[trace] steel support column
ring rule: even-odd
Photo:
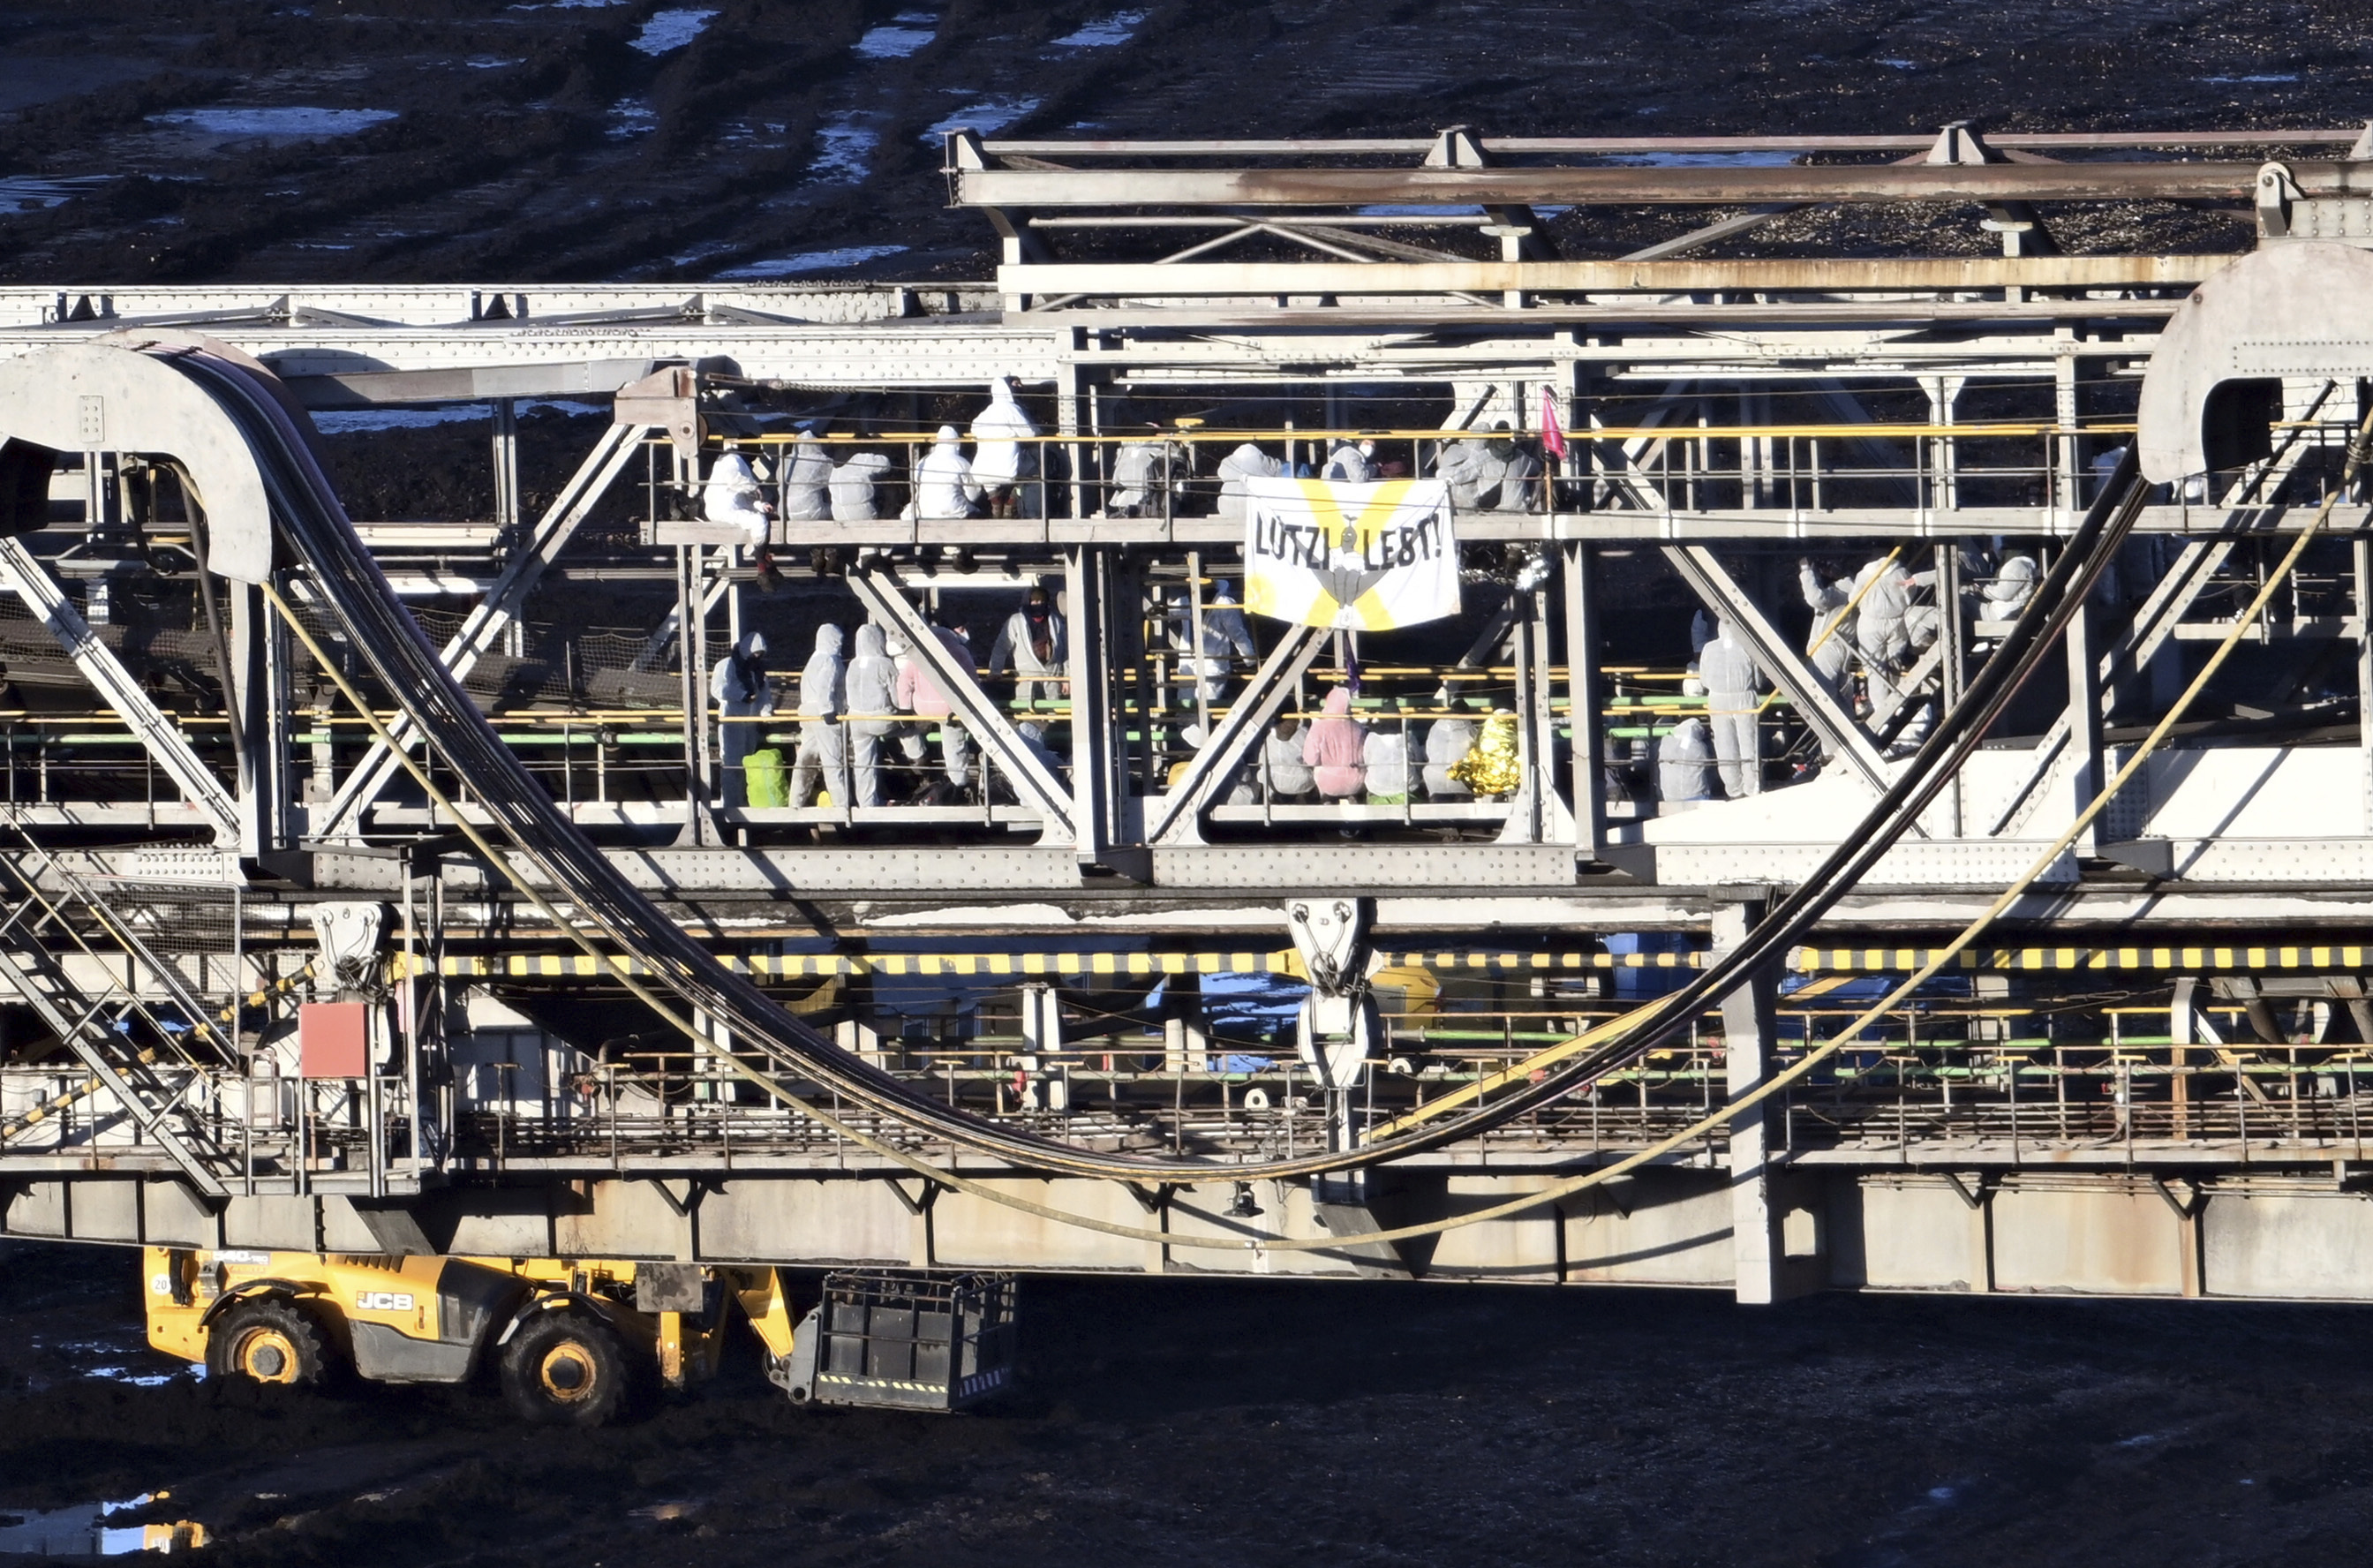
[[[1780,1210],[1772,1195],[1769,1102],[1739,1113],[1729,1125],[1728,1146],[1736,1294],[1741,1305],[1769,1305],[1786,1295]],[[1776,1039],[1777,970],[1768,965],[1759,969],[1721,1000],[1728,1094],[1735,1098],[1759,1086],[1771,1071],[1771,1054]],[[1711,934],[1716,954],[1736,949],[1764,913],[1763,898],[1726,895],[1714,907]]]
[[[2065,635],[2068,700],[2064,715],[2070,732],[2069,810],[2072,816],[2083,810],[2100,790],[2103,776],[2101,693],[2094,650],[2094,611],[2089,597],[2069,619]],[[2071,848],[2079,859],[2095,857],[2099,851],[2098,820],[2087,825]]]
[[[1516,641],[1517,717],[1522,778],[1498,841],[1503,844],[1536,844],[1571,841],[1574,820],[1556,785],[1549,622],[1544,594],[1537,591],[1516,595],[1521,603]]]
[[[1110,552],[1078,546],[1066,552],[1067,608],[1069,620],[1070,773],[1072,840],[1083,872],[1121,872],[1140,881],[1151,880],[1146,849],[1133,836],[1131,791],[1123,761],[1127,753],[1117,701],[1117,666],[1129,650],[1123,646]],[[1151,727],[1154,715],[1141,711],[1138,722]]]
[[[2359,618],[2356,656],[2356,673],[2359,701],[2358,744],[2359,759],[2357,793],[2362,814],[2359,832],[2373,831],[2373,540],[2360,534],[2352,541],[2355,594]]]
[[[1571,798],[1577,857],[1597,859],[1606,840],[1604,732],[1600,718],[1602,701],[1597,661],[1598,616],[1595,600],[1594,568],[1587,544],[1566,544],[1561,554],[1567,700],[1571,734]]]

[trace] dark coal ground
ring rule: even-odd
[[[2299,1565],[2356,1562],[2373,1516],[2372,1375],[2356,1308],[1833,1295],[1750,1310],[1713,1294],[1319,1282],[1034,1279],[1024,1281],[1026,1391],[991,1412],[945,1418],[791,1408],[742,1354],[720,1380],[630,1425],[582,1435],[518,1428],[488,1394],[381,1388],[319,1398],[176,1378],[145,1388],[93,1376],[94,1364],[144,1375],[175,1364],[141,1351],[133,1255],[29,1247],[0,1276],[0,1504],[26,1509],[170,1490],[138,1518],[200,1518],[223,1538],[210,1557],[227,1564],[1816,1564],[1844,1568],[2018,1564]]]
[[[224,1563],[1107,1563],[2332,1564],[2356,1562],[2373,1522],[2372,1386],[2361,1308],[1840,1296],[1745,1310],[1714,1294],[1187,1280],[1030,1280],[1024,1286],[1028,1388],[1003,1410],[951,1420],[791,1409],[742,1355],[721,1381],[626,1427],[588,1435],[523,1431],[482,1392],[379,1389],[321,1398],[197,1383],[142,1349],[134,1256],[34,1246],[0,1264],[0,1508],[33,1509],[170,1489],[147,1515],[204,1520]],[[1132,0],[1126,43],[1061,42],[1123,7],[1090,0],[700,0],[717,13],[687,45],[653,56],[632,46],[665,0],[519,6],[484,0],[14,0],[0,10],[0,281],[65,287],[143,281],[700,281],[822,252],[882,246],[857,275],[980,278],[991,260],[985,226],[945,209],[931,125],[962,114],[1019,135],[1422,135],[1454,122],[1504,135],[1929,130],[1950,118],[2032,129],[2345,124],[2373,111],[2373,18],[2361,0],[2009,0],[1985,6],[1875,0],[1490,6],[1397,0]],[[1770,226],[1735,249],[1972,248],[1992,242],[1965,213],[1922,233],[1817,214]],[[2075,247],[2241,245],[2237,222],[2178,208],[2063,221]],[[152,116],[290,105],[395,116],[334,138],[253,140]],[[1608,254],[1687,221],[1636,213],[1565,220],[1572,254]],[[445,493],[476,477],[397,486],[381,514],[479,509]],[[906,55],[854,47],[885,26],[929,35]]]
[[[701,280],[829,252],[878,248],[857,270],[875,276],[984,278],[993,249],[984,223],[945,207],[936,125],[962,122],[1010,135],[1422,135],[1454,121],[1498,135],[1923,131],[1953,119],[2021,129],[2343,125],[2373,112],[2373,21],[2358,0],[2003,0],[1982,6],[1911,0],[1455,4],[1442,0],[9,0],[0,21],[0,177],[83,183],[1,193],[0,280],[65,287],[140,281]],[[1831,213],[1775,223],[1731,249],[1991,247],[1970,214],[1884,226]],[[2238,224],[2170,210],[2059,215],[2059,236],[2073,248],[2242,243]],[[259,139],[188,115],[293,107],[387,115],[361,130],[316,139]],[[1572,253],[1603,254],[1678,231],[1687,219],[1629,213],[1561,220]],[[687,43],[652,54],[655,12],[714,12]]]

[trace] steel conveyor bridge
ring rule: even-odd
[[[9,878],[36,948],[1,963],[0,1218],[9,1235],[223,1246],[1710,1284],[1758,1300],[1829,1286],[2356,1297],[2366,1051],[2373,680],[2351,314],[2373,262],[2347,242],[2364,146],[2302,134],[2032,148],[1952,129],[1917,146],[1503,143],[1114,146],[950,142],[951,193],[997,226],[1007,261],[988,288],[314,290],[28,294],[0,330],[0,571],[24,612],[7,649]],[[1434,635],[1228,629],[1244,524],[1213,471],[1241,447],[1315,467],[1354,440],[1409,473],[1530,454],[1456,512],[1467,612]],[[979,751],[968,795],[941,799],[913,715],[848,713],[844,747],[875,725],[894,790],[877,802],[840,753],[815,798],[758,802],[731,727],[795,754],[802,720],[717,711],[709,677],[743,631],[766,630],[791,675],[822,621],[898,635]],[[1334,685],[1418,776],[1434,725],[1500,726],[1514,770],[1488,790],[1436,780],[1314,801],[1275,769],[1267,743]],[[330,477],[431,410],[485,414],[493,517],[352,521]],[[1945,203],[1983,215],[1994,258],[1671,260],[1797,211]],[[964,519],[896,514],[907,471],[1003,375],[1037,421],[1011,505]],[[1676,729],[1698,720],[1692,611],[1744,640],[1761,676],[1758,755],[1700,799],[1669,782]],[[2222,203],[2255,253],[2063,254],[2053,203]],[[1559,256],[1550,206],[1646,203],[1749,210],[1607,263]],[[727,440],[753,452],[778,509],[767,563],[698,505]],[[868,453],[887,477],[873,518],[797,517],[794,464]],[[1058,603],[1069,646],[1035,673],[983,655],[1034,585]],[[1051,247],[1093,225],[1249,257],[1065,263]],[[1904,645],[1823,624],[1875,571],[1908,592]],[[521,442],[578,442],[576,472],[529,518]],[[361,1069],[314,1054],[307,1004],[359,1010]]]

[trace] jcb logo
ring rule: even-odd
[[[357,1310],[385,1312],[407,1312],[415,1309],[415,1300],[413,1294],[403,1293],[359,1292],[355,1299]]]

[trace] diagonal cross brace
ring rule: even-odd
[[[1152,845],[1200,845],[1199,821],[1275,721],[1289,695],[1325,646],[1331,633],[1327,629],[1296,624],[1281,638],[1203,748],[1197,752],[1176,787],[1163,796],[1160,810],[1150,825],[1146,841]]]
[[[1941,665],[1946,646],[1941,635],[1936,641],[1931,643],[1913,665],[1899,676],[1889,677],[1894,695],[1882,697],[1873,705],[1869,722],[1871,730],[1884,735],[1890,720],[1904,708],[1925,698],[1926,688]]]
[[[172,1106],[151,1106],[128,1079],[90,1043],[83,1027],[66,1016],[39,982],[7,952],[0,950],[0,977],[29,1004],[46,1024],[118,1098],[146,1134],[151,1134],[204,1198],[227,1200],[229,1193],[221,1181],[163,1121]]]
[[[865,563],[845,581],[873,615],[901,631],[913,655],[924,663],[936,684],[956,709],[964,724],[1011,781],[1025,805],[1038,813],[1044,825],[1041,844],[1051,845],[1076,841],[1071,793],[1046,766],[1008,718],[986,695],[969,663],[958,663],[932,627],[906,597],[894,568],[879,561]]]
[[[180,969],[157,954],[140,936],[132,922],[123,918],[92,886],[31,836],[15,808],[6,808],[0,816],[38,860],[32,876],[19,865],[9,868],[19,883],[55,918],[55,907],[41,896],[37,877],[44,873],[58,882],[135,965],[134,976],[144,969],[195,1029],[222,1047],[224,1041],[209,1021],[212,1010],[195,994]]]
[[[0,539],[0,583],[18,595],[41,622],[98,692],[134,731],[148,752],[174,780],[187,800],[213,819],[219,843],[237,844],[240,837],[240,811],[231,793],[193,751],[176,723],[158,708],[107,646],[101,642],[45,568],[18,539]]]
[[[2107,717],[2120,679],[2148,665],[2230,556],[2237,539],[2227,536],[2187,542],[2178,560],[2135,613],[2124,635],[2099,657],[2097,665],[2098,696],[2103,717]],[[2073,737],[2072,714],[2064,708],[2033,750],[2031,770],[1988,832],[1993,837],[2022,829],[2040,796],[2038,790]]]
[[[1778,634],[1757,605],[1706,546],[1667,545],[1662,548],[1666,558],[1714,614],[1730,618],[1754,646],[1758,661],[1823,738],[1832,755],[1846,759],[1882,794],[1891,786],[1884,758],[1868,735],[1839,704],[1831,688],[1805,661],[1790,641]]]
[[[535,526],[526,547],[513,559],[440,653],[441,661],[457,679],[464,678],[518,615],[543,576],[614,482],[651,427],[614,425],[609,427]],[[357,820],[365,807],[385,787],[400,766],[387,743],[375,740],[361,760],[347,775],[325,812],[314,836],[328,838]],[[415,730],[408,715],[399,714],[389,729],[397,744],[408,744]]]

